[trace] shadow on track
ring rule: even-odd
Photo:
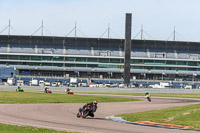
[[[108,120],[105,118],[96,118],[88,117],[84,119],[89,119],[102,120]]]

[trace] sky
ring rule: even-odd
[[[10,19],[12,29],[11,30],[11,34],[16,35],[32,35],[37,29],[41,27],[43,19],[44,30],[43,34],[47,36],[51,35],[58,36],[74,36],[74,31],[70,34],[69,34],[75,26],[75,21],[77,28],[77,36],[82,37],[92,37],[97,38],[102,37],[106,38],[108,35],[107,33],[103,34],[109,27],[111,28],[110,35],[111,38],[124,38],[125,34],[125,13],[132,13],[132,38],[140,39],[140,35],[141,27],[143,27],[143,38],[147,40],[149,39],[158,40],[172,40],[173,38],[172,34],[175,28],[176,34],[176,40],[181,41],[191,41],[200,42],[200,16],[199,18],[200,10],[199,6],[200,4],[200,0],[0,0],[0,34],[8,34],[8,28],[3,31],[8,25]],[[41,31],[37,31],[34,35],[41,35]]]

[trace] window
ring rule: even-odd
[[[86,58],[77,57],[76,60],[78,62],[86,62]]]
[[[65,61],[74,62],[75,62],[76,58],[72,57],[65,57]]]
[[[186,65],[187,62],[183,61],[177,61],[177,63],[176,61],[177,65]]]
[[[154,60],[144,60],[144,64],[154,64]]]
[[[109,63],[109,59],[105,58],[99,58],[99,62],[102,63]]]
[[[54,61],[63,61],[65,59],[63,57],[55,56],[53,58]]]
[[[143,64],[143,60],[131,60],[131,63],[134,64]]]
[[[52,57],[50,56],[43,56],[42,59],[44,61],[51,61],[52,59]]]
[[[0,55],[0,59],[7,59],[7,55]]]
[[[165,65],[165,61],[161,60],[155,60],[155,65]]]
[[[39,56],[31,56],[31,60],[41,60],[41,57]]]
[[[188,65],[191,66],[197,66],[197,62],[188,62]]]
[[[30,56],[20,56],[20,60],[29,60],[30,58]]]
[[[88,58],[87,61],[90,62],[97,62],[97,58]]]
[[[176,62],[174,61],[166,61],[166,65],[176,65]]]
[[[18,60],[19,58],[19,56],[17,55],[8,55],[8,59],[13,60]]]
[[[110,63],[120,63],[120,59],[110,59]]]

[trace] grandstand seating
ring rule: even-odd
[[[147,57],[145,58],[149,57],[147,55],[147,49],[143,48],[132,48],[131,52],[131,56],[134,57]]]
[[[0,43],[1,47],[0,48],[0,52],[3,53],[8,53],[6,52],[15,53],[28,53],[43,54],[59,54],[64,55],[62,54],[71,55],[78,55],[99,56],[113,56],[117,57],[120,56],[124,56],[124,48],[121,44],[117,46],[117,45],[113,46],[111,45],[105,46],[105,44],[91,45],[86,44],[82,43],[74,45],[73,43],[71,44],[66,44],[63,46],[63,44],[41,44],[33,43],[35,44],[29,43],[8,43],[10,44],[3,42],[5,43]],[[140,45],[137,42],[136,44],[132,44],[131,55],[133,57],[155,58],[168,58],[177,59],[175,58],[182,59],[189,59],[193,60],[195,59],[199,59],[199,53],[200,55],[199,48],[195,46],[188,48],[187,49],[188,45],[185,46],[186,48],[179,46],[174,47],[174,49],[169,46],[168,47],[164,47],[164,45],[159,46],[159,43],[156,43],[156,45],[152,45],[143,43],[144,44]],[[62,49],[65,46],[65,50]]]
[[[13,43],[15,44],[10,44],[10,53],[34,53],[35,51],[35,49],[33,45],[29,44],[21,44]],[[3,48],[6,49],[8,48],[8,44],[6,47]]]
[[[7,48],[8,44],[4,43],[0,43],[1,48],[0,46],[0,52],[4,52],[3,53],[7,52]]]

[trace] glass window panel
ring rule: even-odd
[[[134,64],[143,64],[143,60],[132,60],[131,63]]]
[[[75,62],[76,58],[72,57],[65,57],[65,61],[74,62]]]
[[[0,55],[0,59],[7,59],[7,55]]]
[[[191,66],[197,66],[197,62],[188,62],[188,65]]]
[[[86,67],[86,64],[76,64],[76,67]]]
[[[155,60],[155,65],[165,65],[165,60]]]
[[[42,60],[47,61],[51,61],[52,59],[52,57],[50,56],[42,56]]]
[[[90,62],[97,62],[98,61],[97,58],[88,58],[87,61]]]
[[[75,64],[67,64],[64,66],[69,67],[75,67]]]
[[[154,60],[144,60],[144,64],[154,64]]]
[[[8,55],[8,59],[14,60],[18,60],[19,58],[19,56],[17,55]]]
[[[177,65],[186,65],[188,63],[185,61],[176,61]]]
[[[41,56],[31,56],[31,60],[41,60]]]
[[[63,63],[53,63],[53,66],[62,67],[63,67]]]
[[[95,68],[93,67],[98,67],[98,65],[94,64],[87,64],[87,67],[90,67]]]
[[[166,61],[166,65],[176,65],[176,61]]]
[[[86,58],[77,57],[76,60],[78,62],[86,62]]]
[[[131,69],[144,69],[144,67],[142,66],[131,66]]]
[[[99,58],[99,62],[102,63],[109,63],[109,59],[105,58]]]
[[[20,60],[29,60],[30,58],[30,56],[20,56]]]
[[[63,61],[64,59],[64,57],[62,57],[54,56],[53,59],[55,61]]]
[[[110,59],[110,63],[120,63],[120,59]]]

